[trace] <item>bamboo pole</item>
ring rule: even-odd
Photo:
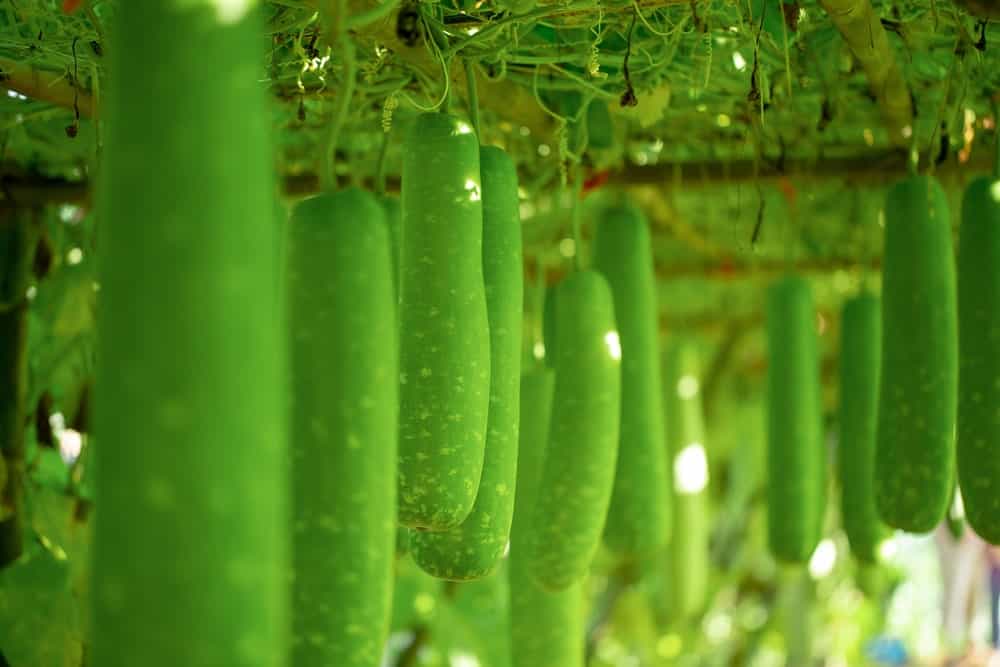
[[[57,72],[42,70],[6,59],[0,58],[0,88],[13,91],[27,97],[70,109],[77,107],[81,116],[86,117],[92,116],[94,111],[94,102],[90,91],[79,88],[66,76]]]
[[[680,187],[689,192],[693,189],[731,186],[743,183],[773,184],[787,179],[799,184],[838,180],[844,183],[875,187],[890,183],[907,174],[907,157],[897,151],[883,151],[817,160],[788,160],[780,171],[752,161],[662,163],[644,166],[629,164],[609,175],[608,185],[619,187],[653,186],[664,191]],[[86,205],[91,200],[88,181],[72,181],[19,172],[13,165],[0,164],[0,200],[9,199],[27,205],[61,203]],[[946,185],[960,184],[973,176],[990,173],[994,163],[993,151],[978,149],[966,163],[951,159],[937,166],[934,175]],[[319,179],[314,172],[285,175],[282,192],[289,198],[305,197],[319,192]],[[399,176],[387,178],[386,192],[399,192]],[[341,177],[345,184],[349,177]]]

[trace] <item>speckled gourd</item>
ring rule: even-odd
[[[374,196],[355,188],[305,199],[295,207],[289,229],[288,274],[288,306],[290,330],[291,437],[293,489],[292,665],[296,667],[376,667],[379,663],[388,629],[396,537],[396,460],[398,376],[390,235],[382,211]]]
[[[957,462],[966,518],[974,530],[989,543],[1000,544],[1000,177],[975,179],[967,189],[963,203],[958,268],[959,368],[957,427]]]
[[[402,241],[400,255],[400,379],[399,522],[411,528],[441,531],[459,526],[471,512],[478,490],[483,467],[490,387],[490,344],[482,264],[482,213],[479,144],[469,125],[445,113],[424,113],[417,117],[404,145],[402,172]]]
[[[420,567],[436,577],[453,580],[469,580],[487,576],[494,571],[507,545],[514,507],[518,444],[520,373],[523,296],[523,272],[517,174],[513,161],[499,148],[485,145],[480,152],[483,205],[483,273],[488,311],[491,360],[489,410],[484,462],[479,489],[472,511],[460,526],[444,532],[417,531],[411,536],[410,547],[413,558]]]
[[[944,517],[950,500],[955,468],[954,432],[956,424],[958,368],[958,343],[955,266],[946,194],[936,180],[927,176],[911,176],[891,187],[886,203],[882,299],[882,352],[877,427],[875,479],[876,507],[884,523],[907,532],[930,532]]]
[[[532,573],[536,581],[547,590],[564,590],[584,578],[600,543],[611,495],[618,444],[620,392],[620,348],[616,330],[612,294],[606,280],[597,271],[575,271],[560,284],[557,302],[557,357],[555,361],[556,379],[546,455],[533,513],[529,548]]]

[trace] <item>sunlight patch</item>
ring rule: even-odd
[[[233,24],[244,18],[257,4],[257,0],[175,0],[178,7],[184,9],[208,6],[213,9],[221,24]]]

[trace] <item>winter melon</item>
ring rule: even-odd
[[[95,413],[95,498],[89,664],[105,667],[272,667],[286,664],[288,550],[286,401],[283,389],[284,328],[275,288],[279,277],[275,242],[273,153],[269,135],[272,118],[258,73],[265,52],[264,27],[251,3],[131,1],[118,4],[109,31],[116,39],[110,54],[108,90],[101,107],[105,130],[99,188],[101,270]]]
[[[614,299],[614,310],[621,347],[621,388],[619,444],[614,486],[604,534],[605,543],[616,552],[633,555],[651,552],[666,544],[669,535],[670,509],[670,482],[667,471],[659,349],[658,303],[648,222],[640,210],[630,205],[620,205],[604,209],[599,216],[595,232],[593,266],[608,280]]]
[[[582,667],[584,663],[584,601],[582,584],[575,584],[562,591],[550,592],[539,586],[531,575],[530,560],[530,543],[532,511],[537,499],[538,486],[544,462],[555,378],[552,370],[534,369],[522,375],[519,446],[516,500],[509,559],[510,630],[512,667]]]
[[[616,329],[612,294],[606,280],[598,273],[588,270],[573,273],[560,284],[557,305],[557,357],[555,363],[556,380],[546,455],[532,516],[530,546],[531,570],[536,581],[547,590],[564,590],[585,577],[600,542],[613,486],[619,430],[621,348]]]
[[[863,563],[876,563],[879,543],[887,536],[887,531],[877,514],[874,493],[874,466],[880,356],[880,302],[873,294],[865,292],[847,301],[843,309],[840,366],[840,435],[837,461],[841,488],[841,515],[852,553]]]
[[[410,543],[411,554],[418,565],[433,576],[453,580],[479,579],[493,572],[507,545],[514,504],[517,460],[519,396],[523,293],[523,272],[517,174],[513,162],[501,149],[487,145],[480,150],[483,199],[483,272],[488,310],[491,358],[489,411],[484,464],[478,493],[471,513],[460,526],[444,532],[417,531],[413,533]]]
[[[708,491],[709,473],[705,445],[705,431],[700,392],[700,378],[697,351],[690,343],[684,341],[672,344],[666,360],[666,412],[668,443],[673,465],[673,533],[670,544],[671,575],[668,586],[672,612],[680,618],[692,618],[701,611],[707,599],[709,579],[709,544],[711,529]]]
[[[882,302],[882,343],[875,474],[876,507],[884,523],[909,532],[929,532],[946,516],[955,468],[955,435],[958,382],[958,342],[955,268],[948,208],[944,190],[931,176],[912,176],[890,188],[886,204]]]
[[[398,373],[390,238],[382,210],[373,196],[355,188],[319,196],[298,203],[289,225],[288,276],[288,309],[290,329],[291,441],[293,485],[292,665],[300,666],[372,667],[379,664],[387,632],[396,536],[396,457]]]
[[[826,480],[816,319],[810,286],[803,278],[787,275],[769,288],[767,304],[767,329],[769,364],[767,378],[768,447],[767,452],[767,488],[768,533],[770,550],[778,560],[793,563],[807,563],[821,535]]]
[[[483,219],[478,140],[468,124],[444,113],[423,113],[415,120],[404,145],[402,172],[402,242],[400,252],[400,379],[399,522],[411,528],[441,531],[459,526],[471,512],[478,490],[484,459],[490,388],[490,345],[482,262]]]
[[[957,457],[959,479],[967,521],[981,537],[994,544],[1000,544],[1000,178],[981,178],[973,181],[966,192],[963,204],[958,269],[959,367],[957,430]]]

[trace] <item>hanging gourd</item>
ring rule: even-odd
[[[584,663],[584,592],[581,584],[575,584],[562,591],[552,592],[545,590],[536,583],[530,571],[530,546],[532,510],[536,502],[545,455],[555,380],[554,372],[538,367],[522,375],[520,390],[521,405],[516,500],[510,545],[509,563],[511,655],[513,667],[581,667]]]
[[[475,502],[483,466],[490,390],[490,345],[482,262],[483,219],[478,140],[468,124],[444,113],[424,113],[417,117],[404,145],[402,172],[402,242],[400,256],[400,430],[399,453],[399,523],[412,528],[441,531],[458,526],[467,518]]]
[[[556,377],[547,449],[531,524],[530,553],[532,573],[538,583],[548,590],[563,590],[584,578],[599,545],[611,496],[617,452],[620,400],[620,345],[616,329],[612,295],[607,282],[598,272],[577,269],[560,284],[556,306],[557,356],[555,360]]]
[[[478,493],[472,511],[461,525],[445,532],[417,531],[411,537],[411,552],[416,564],[436,577],[454,580],[466,580],[484,577],[494,571],[507,545],[514,506],[518,440],[521,342],[523,298],[523,271],[517,173],[513,162],[501,149],[487,145],[480,150],[483,215],[483,271],[489,322],[489,346],[491,354],[489,415],[483,469]]]
[[[659,331],[656,283],[648,223],[640,210],[627,204],[605,209],[599,217],[595,233],[593,267],[606,278],[614,299],[614,312],[621,348],[621,390],[619,443],[614,486],[604,534],[604,542],[617,553],[635,555],[652,552],[666,544],[669,535],[671,491],[667,470],[658,336]]]
[[[709,473],[705,445],[705,431],[700,388],[700,377],[697,351],[689,342],[674,343],[668,353],[666,363],[666,426],[668,449],[672,456],[673,488],[673,530],[670,549],[671,576],[668,585],[672,613],[680,618],[693,618],[702,610],[707,598],[709,578],[709,544],[711,528],[708,491]]]
[[[889,535],[879,517],[875,506],[874,475],[881,336],[880,302],[872,293],[865,291],[845,303],[843,310],[840,361],[840,434],[837,460],[841,491],[841,511],[843,526],[848,538],[851,551],[860,562],[871,564],[877,562],[879,544]]]
[[[99,190],[101,267],[95,417],[95,504],[88,663],[105,667],[268,667],[285,664],[288,613],[286,401],[283,392],[284,325],[274,287],[278,282],[271,116],[257,72],[264,54],[263,25],[251,3],[131,1],[117,4],[109,32],[117,38],[109,54],[107,94],[101,98],[103,140]]]
[[[778,560],[793,563],[804,563],[808,561],[821,536],[826,482],[826,466],[822,419],[816,318],[810,286],[802,277],[785,276],[769,288],[767,304],[767,329],[769,364],[767,376],[768,449],[767,454],[768,483],[767,488],[768,532],[770,550]]]
[[[958,473],[966,517],[973,529],[988,542],[1000,545],[1000,177],[975,179],[966,192],[963,203],[958,267],[959,371],[957,429],[957,451]]]
[[[955,466],[954,435],[957,403],[958,343],[955,270],[946,194],[934,178],[923,176],[911,176],[891,188],[886,203],[882,301],[882,343],[875,474],[876,507],[885,524],[910,532],[929,532],[944,518],[950,498]]]
[[[398,376],[390,235],[381,208],[372,194],[353,188],[310,198],[296,205],[289,227],[288,278],[292,413],[293,529],[293,613],[292,664],[299,666],[340,665],[346,667],[369,667],[379,663],[387,633],[396,539],[396,456]]]

